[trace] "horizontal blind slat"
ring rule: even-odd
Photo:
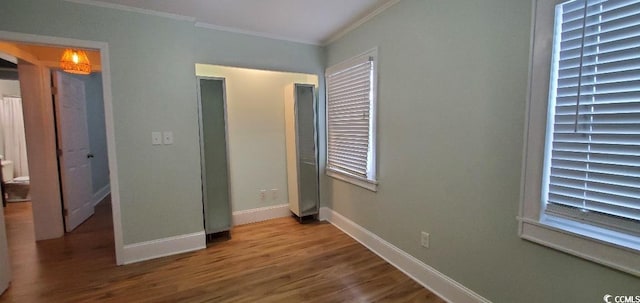
[[[350,66],[327,75],[327,167],[359,176],[366,177],[369,146],[369,133],[370,123],[369,118],[371,102],[371,79],[372,63],[368,61]]]
[[[551,200],[551,202],[545,211],[548,214],[586,221],[595,223],[604,227],[611,228],[625,232],[634,234],[638,234],[637,231],[640,230],[640,223],[634,220],[605,213],[594,210],[582,211],[584,210],[578,208],[564,205]]]
[[[553,108],[550,118],[552,122],[546,136],[551,136],[547,183],[546,212],[600,225],[605,224],[619,228],[640,227],[640,0],[607,1],[589,0],[587,4],[585,20],[585,0],[561,3],[558,28],[560,33],[554,50],[557,70],[554,74],[554,90],[550,104]]]

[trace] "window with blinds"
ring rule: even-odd
[[[546,214],[570,219],[636,235],[640,233],[640,0],[578,0],[562,3],[556,7],[556,17],[551,79],[543,196]]]
[[[327,103],[327,170],[346,175],[350,177],[369,182],[375,182],[375,156],[374,152],[375,142],[375,109],[374,104],[375,80],[375,53],[368,53],[329,68],[326,73]]]

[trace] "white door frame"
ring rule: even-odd
[[[114,130],[113,105],[111,86],[110,66],[108,48],[108,43],[103,42],[57,37],[37,35],[4,31],[0,31],[0,40],[5,40],[24,43],[46,44],[54,46],[87,48],[100,50],[101,59],[104,106],[106,135],[110,176],[111,199],[112,209],[116,262],[118,266],[124,264],[123,255],[124,244],[123,240],[119,188]]]

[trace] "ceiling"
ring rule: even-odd
[[[313,44],[325,44],[365,17],[378,13],[399,0],[244,0],[92,0],[68,0],[73,2],[105,6],[123,9],[133,8],[182,16],[189,17],[200,26],[246,33],[280,39]]]

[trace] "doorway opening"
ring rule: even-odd
[[[24,107],[26,137],[28,150],[29,180],[30,189],[27,197],[32,201],[30,207],[23,207],[22,214],[27,213],[33,222],[31,235],[34,240],[54,239],[38,242],[37,250],[32,250],[36,257],[49,247],[60,245],[66,246],[75,243],[88,243],[109,238],[107,242],[98,245],[109,251],[105,263],[123,265],[123,247],[115,147],[110,73],[109,67],[108,44],[101,42],[42,36],[0,31],[0,52],[4,53],[3,59],[13,60],[20,71],[17,78],[21,82],[24,73],[36,80],[33,88],[20,88],[20,95]],[[102,97],[104,103],[96,108],[103,111],[102,130],[102,137],[106,150],[100,155],[90,150],[84,149],[84,158],[92,161],[96,158],[102,157],[99,162],[106,174],[106,178],[102,178],[102,187],[96,182],[98,189],[83,187],[89,194],[92,208],[98,202],[94,215],[88,220],[94,223],[72,226],[65,224],[63,217],[73,215],[67,207],[67,213],[63,213],[62,198],[64,189],[61,185],[59,165],[65,165],[58,161],[59,149],[57,143],[61,139],[56,133],[57,125],[54,92],[59,99],[62,94],[75,95],[78,89],[71,89],[72,93],[60,93],[57,88],[51,89],[55,82],[65,82],[61,79],[52,78],[52,72],[59,62],[60,57],[29,52],[41,48],[67,48],[95,51],[98,74],[92,75],[95,85],[103,89],[94,94]],[[75,162],[73,166],[68,166],[67,182],[73,190],[73,185],[78,184],[78,176],[74,175],[82,165]],[[73,106],[80,98],[70,98],[75,101],[67,102],[67,111],[71,113]],[[76,252],[72,247],[65,247],[67,251],[62,255],[72,257]],[[36,203],[37,197],[43,197],[48,193],[54,193],[41,200],[45,203]],[[95,120],[89,121],[84,117],[73,122],[86,121],[88,126]],[[108,233],[96,234],[96,229],[107,229]],[[81,225],[62,239],[66,229],[71,230]],[[36,154],[40,151],[42,157],[31,157],[35,148]],[[0,235],[6,245],[4,227]],[[2,262],[7,261],[5,248]],[[19,276],[15,270],[12,277]],[[28,100],[37,100],[40,102],[28,102]],[[69,248],[75,253],[69,255]],[[58,105],[66,105],[62,101]],[[19,273],[25,272],[22,268]]]
[[[196,64],[196,74],[198,81],[199,111],[204,224],[206,235],[227,232],[234,226],[294,215],[299,218],[316,215],[319,208],[317,138],[316,127],[318,75],[203,64]],[[302,87],[304,94],[299,94]]]
[[[88,50],[89,57],[93,57],[94,72],[87,75],[73,75],[60,71],[56,63],[66,48],[5,41],[0,41],[0,50],[9,61],[4,65],[14,64],[18,80],[7,80],[11,94],[3,94],[0,110],[3,119],[0,128],[2,139],[0,146],[0,155],[6,154],[3,167],[3,183],[5,187],[5,202],[33,202],[35,233],[37,241],[61,236],[60,223],[62,219],[65,232],[70,232],[93,214],[94,206],[105,198],[110,192],[102,83],[99,52]],[[56,213],[58,207],[62,210]]]
[[[113,228],[111,222],[112,215],[111,210],[109,167],[105,123],[103,81],[100,66],[100,51],[86,50],[94,63],[94,72],[88,75],[72,75],[59,70],[57,63],[65,47],[32,44],[10,41],[0,41],[0,62],[3,66],[0,83],[0,154],[3,158],[2,177],[2,195],[11,263],[38,262],[29,251],[40,251],[57,238],[64,236],[67,242],[87,234],[97,234],[85,242],[90,245],[106,241],[100,245],[113,247]],[[65,248],[77,253],[85,248],[81,244]],[[28,278],[14,273],[15,282],[29,282]],[[48,250],[48,254],[56,255],[57,250]]]

